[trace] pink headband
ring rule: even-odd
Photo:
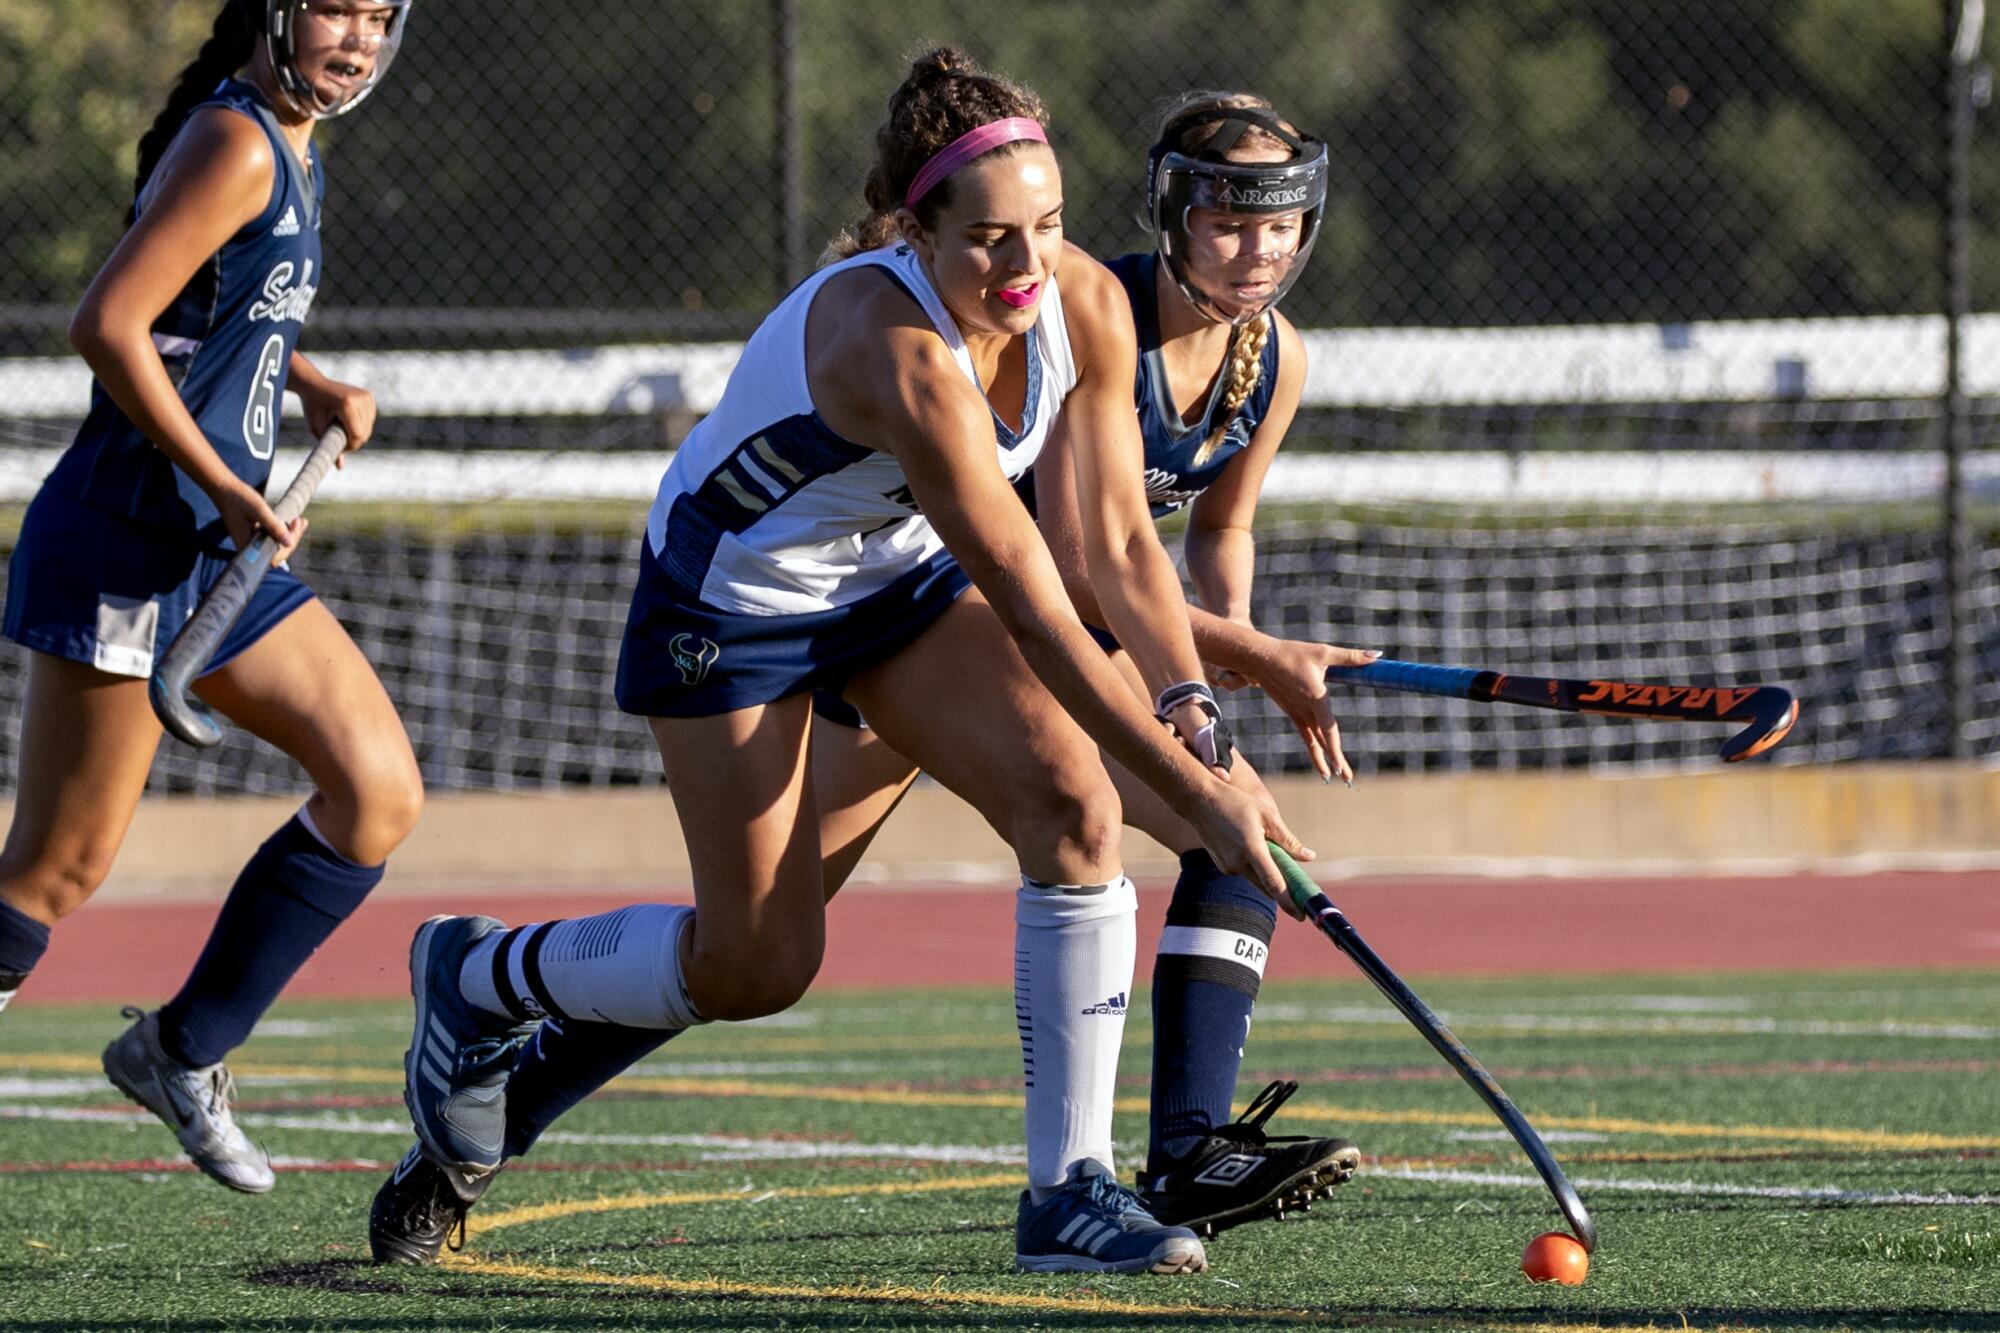
[[[1044,129],[1036,120],[1026,117],[1013,117],[987,123],[964,134],[934,155],[917,174],[907,191],[904,206],[911,209],[939,183],[964,164],[1004,144],[1025,140],[1048,143]]]

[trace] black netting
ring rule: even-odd
[[[1969,289],[1954,303],[1949,277],[1949,6],[1828,0],[1353,3],[1215,0],[869,6],[830,0],[631,5],[420,1],[398,66],[368,108],[321,130],[330,177],[326,275],[303,346],[327,367],[377,389],[385,416],[370,454],[329,491],[302,567],[352,628],[403,708],[432,786],[483,788],[652,781],[647,738],[607,698],[639,521],[664,454],[713,401],[729,349],[857,212],[874,129],[908,58],[927,40],[955,42],[1043,94],[1063,163],[1069,236],[1101,256],[1140,248],[1141,167],[1162,100],[1192,87],[1253,89],[1331,145],[1335,184],[1321,243],[1285,307],[1313,350],[1304,403],[1267,493],[1256,612],[1268,628],[1384,648],[1398,657],[1555,674],[1780,681],[1809,702],[1779,760],[1921,757],[1947,751],[1946,309],[1960,309],[1971,553],[1959,639],[1974,665],[1962,737],[1978,753],[2000,742],[2000,315],[2000,147],[1980,110],[1965,167]],[[0,499],[25,501],[79,416],[86,379],[61,336],[75,301],[119,234],[137,138],[213,17],[214,3],[62,0],[0,18]],[[1357,693],[1343,700],[1349,743],[1366,768],[1623,766],[1706,758],[1716,738],[1662,725],[1590,725],[1538,713]],[[155,786],[206,791],[291,787],[291,766],[235,736],[214,756],[167,749]],[[1251,756],[1274,770],[1303,764],[1278,717],[1248,697],[1232,705]],[[0,708],[18,696],[18,655],[0,655]]]

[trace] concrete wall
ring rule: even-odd
[[[1316,873],[1326,876],[1401,874],[1621,874],[1855,871],[1896,868],[2000,869],[2000,768],[1930,762],[1925,764],[1752,767],[1614,777],[1583,774],[1454,774],[1369,778],[1352,791],[1303,778],[1274,783],[1280,806],[1296,832],[1321,854]],[[503,890],[686,884],[687,854],[669,799],[656,789],[554,794],[434,795],[418,830],[394,860],[386,890]],[[251,849],[289,814],[296,800],[165,798],[143,802],[103,898],[220,896]],[[914,790],[879,835],[858,881],[1003,883],[1015,874],[1008,850],[969,808],[942,790]],[[1175,862],[1144,836],[1127,834],[1127,869],[1137,877],[1171,875]]]

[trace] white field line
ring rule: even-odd
[[[1578,1178],[1572,1182],[1580,1191],[1599,1190],[1689,1196],[1751,1197],[1833,1203],[1952,1206],[1991,1206],[2000,1203],[2000,1195],[1861,1191],[1832,1186],[1821,1187],[1744,1185],[1682,1181],[1658,1181],[1630,1178]],[[1473,1172],[1464,1170],[1407,1168],[1368,1173],[1375,1179],[1396,1178],[1481,1186],[1541,1190],[1545,1188],[1540,1176]]]
[[[1984,1041],[2000,1040],[2000,1026],[1900,1021],[1783,1020],[1765,1017],[1716,1018],[1688,1016],[1650,1019],[1619,1016],[1599,1017],[1526,1013],[1487,1013],[1437,1010],[1438,1016],[1449,1025],[1471,1030],[1496,1028],[1521,1032],[1582,1033],[1605,1035],[1776,1035],[1863,1037],[1872,1036]],[[1260,1006],[1258,1017],[1265,1023],[1314,1022],[1399,1026],[1407,1020],[1385,1006],[1362,1005],[1319,1008],[1291,1005]]]
[[[572,1144],[693,1148],[701,1161],[816,1160],[867,1157],[961,1163],[1020,1164],[1026,1160],[1018,1150],[967,1145],[776,1142],[714,1135],[630,1135],[551,1132],[542,1141]],[[1746,1185],[1688,1180],[1664,1181],[1625,1177],[1577,1178],[1573,1182],[1579,1189],[1692,1197],[1746,1197],[1830,1203],[1923,1206],[1991,1206],[2000,1204],[2000,1195],[1856,1190],[1833,1186]],[[1399,1168],[1366,1172],[1374,1179],[1402,1179],[1493,1188],[1543,1190],[1539,1176],[1431,1168]],[[364,1121],[350,1117],[244,1117],[272,1127],[407,1137],[411,1132],[406,1122]],[[10,1106],[0,1106],[0,1119],[133,1124],[155,1124],[154,1118],[144,1113]],[[317,1164],[324,1159],[277,1158],[279,1162]]]
[[[1605,1133],[1591,1131],[1554,1129],[1541,1133],[1543,1140],[1548,1143],[1598,1143],[1609,1142],[1613,1136]],[[1488,1131],[1454,1131],[1445,1136],[1447,1141],[1472,1143],[1489,1142],[1513,1142],[1511,1134],[1504,1128]]]
[[[888,1066],[887,1061],[748,1060],[728,1062],[648,1061],[635,1065],[627,1072],[638,1075],[660,1077],[719,1077],[770,1074],[866,1073],[882,1070]]]
[[[67,1078],[58,1079],[0,1078],[0,1097],[13,1098],[56,1098],[78,1096],[90,1096],[103,1093],[107,1085],[103,1079]]]
[[[736,1136],[692,1135],[596,1134],[553,1131],[542,1136],[541,1143],[692,1149],[695,1161],[781,1161],[867,1158],[990,1164],[1017,1164],[1026,1162],[1021,1149],[962,1145],[912,1144],[769,1140]],[[335,1115],[301,1116],[249,1113],[237,1117],[243,1124],[269,1128],[410,1138],[413,1132],[408,1121]],[[156,1117],[141,1111],[0,1105],[0,1119],[120,1125],[149,1125],[157,1123]]]

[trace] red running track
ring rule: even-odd
[[[1395,879],[1333,884],[1328,891],[1378,953],[1406,976],[1742,971],[2000,966],[2000,874],[1981,872],[1785,878],[1558,880]],[[829,911],[827,957],[818,987],[1008,985],[1012,975],[1012,889],[859,886],[840,896]],[[111,902],[85,907],[61,923],[23,999],[157,1002],[175,991],[204,941],[216,903],[135,905]],[[433,913],[485,910],[513,924],[603,911],[641,899],[592,893],[428,896],[397,891],[366,903],[305,968],[286,993],[300,997],[390,997],[407,993],[407,945],[414,928]],[[1345,959],[1304,926],[1282,920],[1266,975],[1279,978],[1356,975]],[[1141,888],[1140,977],[1162,921],[1171,886],[1155,883]]]

